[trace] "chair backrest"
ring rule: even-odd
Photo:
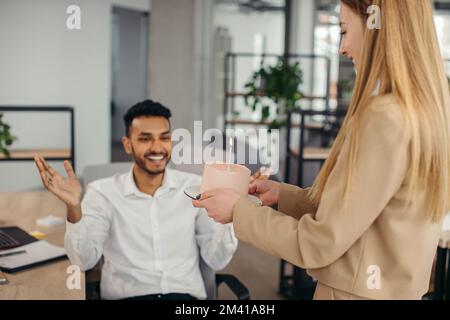
[[[101,165],[95,165],[86,167],[83,172],[82,179],[83,184],[85,188],[90,182],[100,179],[112,176],[116,174],[125,173],[129,171],[134,163],[130,162],[116,162],[118,163],[113,163]],[[208,300],[217,300],[216,278],[215,271],[200,257],[200,263],[199,265],[202,276],[204,282]],[[185,165],[175,166],[171,163],[169,167],[182,171],[197,174],[201,174],[203,165]],[[98,270],[98,265],[93,269]]]
[[[112,176],[117,174],[125,173],[132,169],[133,163],[131,162],[115,162],[115,163],[87,166],[84,170],[81,178],[84,188],[90,183],[94,181]]]

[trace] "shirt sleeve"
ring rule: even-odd
[[[329,177],[322,195],[316,214],[310,213],[305,214],[298,220],[267,207],[258,208],[246,199],[242,197],[233,209],[235,230],[238,238],[274,255],[305,269],[313,269],[328,266],[344,254],[371,226],[403,183],[408,165],[408,156],[409,136],[405,131],[401,115],[392,111],[397,105],[388,105],[377,108],[368,108],[361,120],[361,125],[356,133],[358,150],[346,206],[343,200],[348,163],[348,141],[345,142],[336,164]]]
[[[88,186],[86,193],[81,203],[82,212],[82,216],[81,220],[74,224],[66,221],[65,246],[66,251],[71,263],[78,265],[84,271],[91,269],[97,264],[103,253],[103,249],[104,243],[108,235],[110,226],[110,218],[109,220],[110,210],[109,203],[105,197],[92,186]]]
[[[200,249],[200,253],[202,258],[210,267],[216,271],[224,269],[231,260],[233,255],[237,248],[238,241],[235,235],[233,225],[230,223],[225,225],[217,223],[211,218],[209,217],[204,209],[200,209],[196,219],[196,242]]]
[[[290,216],[298,220],[306,213],[315,213],[317,209],[312,202],[308,194],[311,188],[304,189],[288,184],[283,183],[281,186],[278,204],[278,211]]]

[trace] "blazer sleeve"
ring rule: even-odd
[[[315,213],[317,210],[310,199],[309,194],[310,188],[304,189],[298,187],[293,185],[283,183],[281,186],[278,204],[278,211],[279,211],[298,220],[306,213]]]
[[[349,141],[345,141],[335,166],[328,179],[316,214],[310,213],[304,214],[299,220],[267,207],[258,207],[244,197],[240,199],[233,209],[235,232],[238,239],[256,246],[264,251],[305,269],[314,269],[328,266],[340,257],[368,230],[403,183],[408,165],[408,154],[409,136],[404,128],[403,122],[397,106],[390,104],[367,108],[361,119],[361,124],[356,132],[358,150],[352,178],[352,186],[349,192],[346,204],[343,199],[348,163]]]

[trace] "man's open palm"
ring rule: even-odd
[[[68,161],[64,161],[64,167],[68,177],[64,177],[53,169],[45,160],[43,157],[37,156],[35,158],[35,162],[40,174],[43,183],[47,190],[48,190],[69,206],[76,207],[80,205],[82,193],[82,187],[74,172],[72,167]]]

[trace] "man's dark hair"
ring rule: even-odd
[[[147,100],[140,102],[130,108],[123,117],[125,124],[126,135],[129,136],[129,130],[134,119],[142,116],[155,117],[163,117],[167,119],[170,123],[171,114],[170,110],[159,103],[151,100]]]

